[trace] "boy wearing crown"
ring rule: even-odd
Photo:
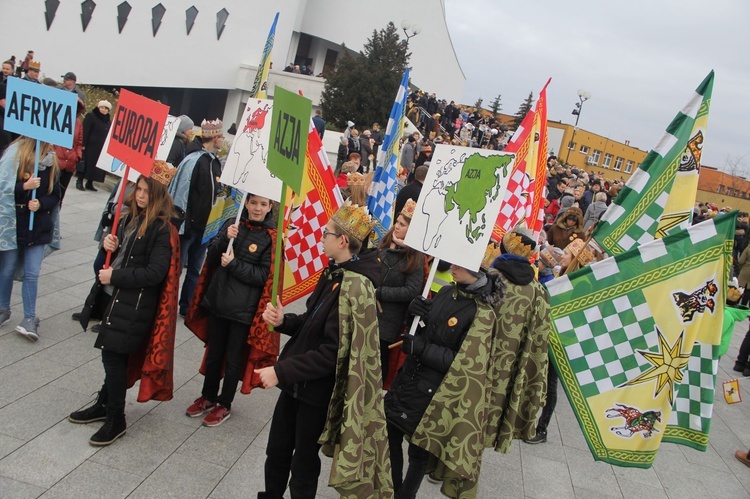
[[[223,123],[218,119],[211,121],[204,120],[201,124],[201,137],[202,149],[188,154],[179,165],[177,174],[169,186],[169,192],[175,204],[185,212],[185,222],[180,229],[181,263],[187,269],[179,300],[179,314],[184,317],[186,313],[196,287],[204,260],[208,243],[203,243],[203,234],[219,187],[218,180],[221,174],[221,163],[216,155],[223,142]]]
[[[265,474],[265,491],[258,494],[258,498],[282,498],[288,483],[292,498],[315,498],[320,470],[319,448],[334,458],[329,484],[345,495],[356,497],[392,497],[382,398],[375,291],[380,279],[380,264],[375,251],[360,252],[374,224],[367,209],[347,202],[330,220],[323,231],[321,242],[324,252],[330,259],[329,267],[325,269],[307,303],[307,311],[302,314],[285,314],[280,300],[275,306],[268,304],[263,315],[264,321],[290,337],[275,366],[256,370],[265,388],[278,386],[281,390],[272,421],[266,453]]]

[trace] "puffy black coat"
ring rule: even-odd
[[[313,406],[324,407],[329,404],[334,384],[337,355],[339,344],[339,322],[338,303],[343,273],[336,270],[341,268],[361,274],[372,281],[375,287],[379,286],[380,266],[376,251],[368,251],[359,255],[359,258],[337,265],[332,262],[321,276],[312,294],[306,302],[307,310],[302,314],[285,314],[283,324],[275,330],[293,336],[286,344],[274,368],[279,381],[279,388],[296,398]]]
[[[32,190],[23,190],[23,182],[16,182],[15,193],[17,246],[23,247],[41,244],[48,244],[52,241],[54,229],[53,210],[59,205],[61,190],[59,178],[50,179],[51,168],[40,166],[38,174],[40,181],[40,186],[37,190],[37,198],[40,203],[40,209],[34,214],[34,228],[30,232],[29,227],[30,211],[27,204],[31,200]],[[50,183],[53,182],[52,192],[48,192]]]
[[[268,229],[272,228],[271,211],[265,221],[260,223],[243,221],[239,226],[239,232],[234,244],[234,259],[225,267],[221,267],[221,255],[226,251],[228,244],[227,229],[235,220],[228,221],[209,245],[206,258],[207,264],[217,267],[201,305],[209,310],[213,315],[244,324],[252,324],[263,289],[270,273],[271,259],[271,236]]]
[[[450,367],[475,317],[477,308],[475,298],[496,306],[500,304],[504,287],[498,272],[491,270],[487,284],[474,293],[468,293],[462,285],[445,286],[438,292],[433,301],[428,316],[421,319],[427,326],[418,329],[416,334],[422,336],[427,343],[421,355],[409,355],[393,382],[389,392],[385,396],[386,420],[409,436],[413,434],[430,402]]]
[[[203,233],[218,189],[218,184],[215,179],[221,176],[221,165],[219,159],[215,156],[206,152],[197,161],[194,167],[190,183],[184,233],[186,235],[197,232]]]
[[[424,270],[422,266],[409,275],[405,271],[406,265],[405,250],[397,249],[381,249],[378,254],[381,261],[381,284],[377,291],[377,296],[380,306],[378,313],[378,320],[380,340],[392,343],[397,340],[401,327],[405,320],[409,303],[421,293],[424,277]]]
[[[102,318],[101,328],[94,347],[121,353],[134,353],[148,336],[152,328],[162,286],[169,270],[171,255],[170,226],[157,221],[151,224],[142,237],[136,235],[122,247],[124,228],[129,221],[129,216],[119,226],[118,235],[121,245],[113,255],[113,260],[120,251],[126,252],[122,268],[113,270],[111,280],[114,290],[110,300],[97,279],[86,302],[82,315],[82,323],[88,323],[89,317]]]
[[[105,175],[105,171],[96,167],[100,155],[110,128],[110,114],[105,115],[100,112],[98,108],[94,108],[90,113],[86,115],[83,121],[83,139],[85,170],[85,179],[100,182],[104,181]]]

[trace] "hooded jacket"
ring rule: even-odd
[[[279,383],[279,388],[296,398],[313,406],[327,406],[330,400],[334,385],[340,333],[339,328],[339,295],[344,274],[344,270],[362,275],[376,287],[380,286],[380,264],[377,251],[366,251],[345,262],[336,265],[332,260],[328,268],[324,270],[313,292],[307,301],[306,312],[302,314],[285,314],[283,322],[276,330],[291,336],[280,355],[278,361],[274,367]]]
[[[558,248],[563,249],[574,239],[584,237],[583,228],[583,215],[580,209],[576,207],[570,207],[563,215],[558,217],[553,225],[547,232],[547,239],[549,243]],[[577,221],[575,225],[571,228],[567,228],[566,219],[570,216],[575,216]]]
[[[446,374],[450,370],[468,332],[474,325],[479,313],[488,316],[488,326],[485,332],[489,336],[496,318],[495,311],[502,301],[505,287],[498,272],[492,269],[487,275],[488,279],[485,285],[474,292],[467,291],[466,286],[455,284],[445,287],[439,291],[433,300],[429,313],[421,320],[427,325],[417,330],[416,334],[425,338],[426,346],[420,355],[409,355],[402,368],[397,375],[385,399],[386,420],[409,436],[413,434],[435,394],[441,385]]]

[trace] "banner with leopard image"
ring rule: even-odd
[[[661,442],[670,441],[705,450],[712,412],[718,349],[721,341],[724,301],[731,260],[736,211],[657,239],[549,282],[552,330],[549,341],[551,357],[594,458],[614,465],[647,468],[652,465]]]

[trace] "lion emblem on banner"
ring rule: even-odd
[[[647,438],[651,437],[654,431],[660,431],[654,427],[656,422],[661,422],[661,411],[649,411],[643,412],[636,408],[620,404],[615,404],[615,407],[606,410],[604,415],[608,418],[625,418],[625,425],[617,427],[612,427],[609,429],[619,436],[629,438],[639,432],[643,432],[643,438]]]
[[[684,323],[688,323],[692,321],[696,313],[703,313],[707,309],[713,313],[716,305],[715,297],[719,290],[718,286],[712,278],[703,286],[689,294],[681,292],[676,292],[672,295],[676,305],[679,309]]]

